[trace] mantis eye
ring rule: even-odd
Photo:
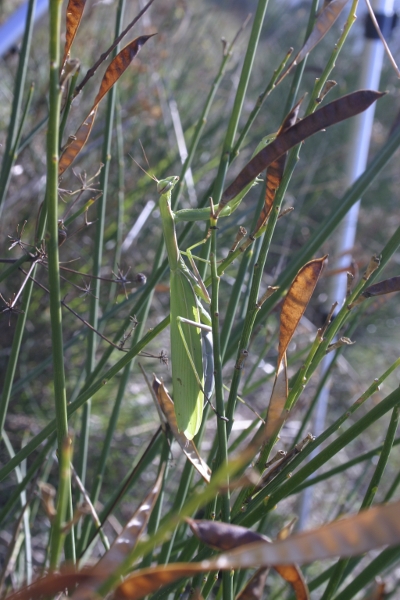
[[[177,176],[172,176],[158,182],[157,186],[157,190],[160,195],[162,195],[172,190],[175,185],[179,179],[179,177]]]

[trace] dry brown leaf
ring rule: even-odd
[[[175,413],[174,404],[165,387],[163,382],[154,377],[153,388],[160,406],[167,420],[173,434],[178,443],[186,456],[206,482],[209,483],[211,478],[212,471],[200,456],[196,447],[192,440],[188,440],[184,433],[179,431]]]
[[[236,600],[259,600],[263,597],[263,593],[267,577],[270,570],[267,566],[266,568],[261,568],[256,571],[241,591],[236,597]]]
[[[317,18],[313,29],[309,37],[303,47],[299,52],[288,69],[289,70],[295,65],[299,64],[323,38],[333,25],[349,0],[332,0],[320,12]]]
[[[362,295],[366,298],[395,292],[400,291],[400,277],[398,276],[388,279],[384,280],[370,286],[364,291]]]
[[[263,542],[253,543],[220,555],[214,559],[206,560],[196,563],[180,563],[140,570],[124,581],[117,589],[114,596],[117,599],[138,600],[148,594],[178,579],[191,576],[203,571],[228,570],[239,568],[249,568],[297,563],[304,564],[318,560],[340,556],[345,557],[354,556],[384,545],[398,545],[400,541],[400,521],[398,517],[400,509],[400,501],[391,504],[372,508],[356,515],[333,522],[316,529],[294,535],[284,540],[271,543]]]
[[[113,596],[114,600],[138,600],[179,579],[192,576],[203,571],[201,567],[201,563],[176,563],[164,566],[142,569],[138,571],[123,581],[116,589]]]
[[[288,395],[288,385],[287,368],[286,353],[284,353],[280,362],[278,365],[270,400],[269,405],[265,428],[266,432],[266,437],[268,438],[273,434],[276,427],[276,423],[280,422],[282,425],[282,420],[284,420],[287,415],[284,414],[284,409]]]
[[[278,361],[278,369],[284,355],[300,320],[310,300],[322,271],[327,255],[324,257],[312,260],[302,267],[299,271],[290,287],[282,306],[280,322]]]
[[[64,65],[70,53],[70,50],[80,24],[84,9],[85,8],[86,0],[69,0],[66,13],[66,39],[63,59],[61,64]]]
[[[97,111],[97,107],[95,107],[78,129],[75,135],[65,147],[60,157],[58,173],[59,177],[64,173],[67,168],[71,165],[82,149],[86,142],[89,136],[94,123]]]
[[[72,596],[73,600],[82,600],[93,596],[93,593],[106,578],[113,573],[116,568],[121,564],[128,554],[135,546],[146,528],[153,509],[162,487],[163,477],[165,468],[161,470],[153,487],[145,499],[135,512],[122,531],[114,541],[108,552],[106,552],[97,564],[95,568],[97,576],[78,587]]]
[[[101,100],[108,92],[128,67],[147,40],[154,36],[156,34],[151,34],[138,37],[123,48],[111,62],[107,68],[102,80],[99,91],[93,105],[92,110],[98,105]]]
[[[248,185],[268,167],[272,162],[292,148],[314,134],[330,126],[363,112],[374,102],[386,94],[370,90],[360,90],[336,100],[326,105],[298,122],[255,155],[223,193],[219,206],[219,212]]]
[[[88,116],[79,128],[71,142],[66,145],[60,158],[59,165],[59,176],[61,176],[65,171],[74,161],[86,143],[91,131],[95,118],[98,106],[103,97],[108,93],[113,86],[130,64],[133,59],[138,53],[147,40],[156,34],[141,36],[135,39],[122,50],[118,54],[112,61],[108,67],[103,77],[100,88],[90,112]]]
[[[271,212],[276,192],[281,182],[285,166],[287,154],[286,153],[272,162],[272,164],[267,168],[266,183],[266,188],[265,199],[263,208],[252,235],[255,236],[258,231],[265,225]],[[284,120],[277,134],[277,138],[281,135],[296,123],[297,118],[300,106],[302,102],[303,98],[301,98]]]
[[[245,545],[262,541],[272,543],[268,537],[244,527],[219,521],[203,520],[199,520],[188,518],[186,520],[194,534],[204,543],[215,549],[225,551]]]
[[[196,520],[187,518],[187,521],[193,533],[204,543],[218,550],[229,550],[258,542],[273,543],[268,537],[253,531],[244,527],[218,521]],[[274,568],[284,580],[291,584],[295,592],[297,600],[307,600],[309,597],[308,589],[300,569],[295,565],[276,565]]]

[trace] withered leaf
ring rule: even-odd
[[[400,275],[392,278],[381,281],[368,287],[362,294],[365,298],[369,298],[374,296],[383,295],[395,292],[400,291]]]
[[[116,589],[113,596],[114,600],[138,600],[181,578],[188,577],[202,572],[201,563],[176,563],[156,567],[152,567],[140,570],[124,580]]]
[[[169,395],[163,383],[154,376],[153,384],[152,386],[159,404],[167,420],[173,434],[178,443],[186,456],[206,482],[209,483],[211,478],[211,470],[206,463],[200,456],[193,440],[188,440],[184,434],[185,433],[179,431],[173,401]]]
[[[306,583],[303,575],[299,567],[295,564],[291,565],[277,565],[274,567],[278,574],[287,582],[292,586],[294,593],[295,591],[296,600],[309,600],[310,597],[308,587]]]
[[[225,551],[258,541],[271,542],[268,537],[241,526],[231,524],[218,521],[202,520],[198,520],[187,518],[187,521],[193,533],[204,543],[216,549]]]
[[[338,123],[362,112],[385,93],[368,90],[360,90],[335,100],[299,121],[258,153],[242,170],[233,182],[223,193],[219,206],[219,213],[228,202],[234,198],[275,160],[292,148],[314,134],[330,126]]]
[[[129,552],[134,548],[145,529],[157,499],[161,490],[164,472],[162,468],[153,487],[145,499],[132,516],[121,533],[117,536],[108,552],[104,554],[95,567],[97,573],[97,577],[90,580],[78,587],[72,596],[73,600],[83,600],[91,596],[93,591],[97,589],[104,579],[111,575],[126,557]]]
[[[267,577],[270,570],[268,567],[264,567],[257,570],[250,579],[242,590],[240,591],[235,600],[259,600],[263,597],[263,593]]]
[[[267,169],[265,199],[263,209],[258,220],[254,231],[252,235],[255,236],[258,231],[265,225],[271,212],[276,192],[281,182],[285,166],[287,153],[285,153],[274,161],[272,163]],[[280,136],[296,123],[299,110],[303,97],[299,101],[285,118],[277,134],[277,138]]]
[[[81,151],[85,144],[90,134],[94,121],[99,103],[102,99],[109,91],[129,65],[133,59],[138,53],[147,40],[155,34],[138,37],[129,44],[112,60],[105,73],[102,80],[99,91],[89,114],[77,131],[72,142],[67,144],[60,158],[59,167],[59,177],[69,167]]]
[[[63,567],[60,572],[54,573],[50,573],[38,579],[30,585],[25,587],[14,593],[7,596],[7,600],[30,600],[33,598],[39,598],[44,596],[51,597],[59,592],[63,592],[67,588],[73,587],[78,584],[81,584],[90,579],[96,576],[96,570],[91,568],[78,571],[73,567]]]
[[[323,38],[333,25],[349,0],[331,0],[320,12],[317,18],[313,29],[309,37],[303,47],[299,52],[290,66],[288,70],[294,65],[299,64],[305,57]]]
[[[187,518],[186,520],[194,534],[204,543],[216,549],[225,551],[229,550],[257,542],[272,543],[268,537],[241,526],[217,521],[197,520]],[[307,600],[309,596],[307,587],[300,569],[295,565],[275,565],[274,567],[281,577],[291,585],[296,593],[297,600]]]
[[[278,423],[282,425],[285,418],[284,409],[288,395],[288,384],[287,369],[286,352],[284,352],[282,358],[278,364],[268,409],[265,427],[266,437],[268,439],[273,435]]]
[[[95,99],[92,110],[96,107],[104,96],[112,87],[128,67],[134,58],[135,58],[146,41],[156,34],[140,36],[131,42],[120,51],[107,68],[102,80],[99,91]]]
[[[314,291],[315,287],[322,272],[327,255],[321,258],[312,260],[302,267],[299,271],[290,287],[282,306],[280,321],[278,360],[278,368],[300,320],[304,313]]]
[[[63,59],[61,64],[64,65],[70,53],[70,50],[80,24],[84,9],[85,8],[86,0],[69,0],[66,13],[66,40],[64,50],[64,54]]]
[[[79,127],[75,135],[65,147],[60,157],[59,164],[58,174],[60,177],[73,162],[80,152],[85,144],[89,136],[94,123],[97,111],[97,105],[90,113],[83,123]]]

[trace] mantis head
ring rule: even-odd
[[[179,180],[179,176],[171,176],[157,182],[157,190],[160,195],[166,194],[166,193],[171,191]]]

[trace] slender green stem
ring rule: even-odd
[[[283,115],[283,119],[287,115],[293,106],[296,99],[305,68],[307,61],[308,56],[306,56],[302,62],[298,65],[297,65],[295,73],[288,96],[286,102]],[[312,0],[310,9],[308,22],[305,34],[304,43],[305,43],[309,36],[313,28],[315,21],[316,14],[319,2],[319,0]]]
[[[148,535],[154,534],[158,529],[160,522],[161,512],[163,507],[165,483],[168,477],[170,448],[171,444],[172,436],[164,435],[160,456],[159,472],[164,467],[164,472],[161,490],[149,519],[147,530]],[[153,558],[153,552],[149,552],[143,559],[141,564],[141,568],[149,567],[151,565]]]
[[[171,205],[173,210],[176,208],[184,181],[184,176],[191,165],[200,140],[207,122],[208,116],[217,91],[224,75],[230,58],[235,40],[229,45],[229,46],[223,54],[219,70],[212,84],[201,113],[196,125],[190,145],[187,158],[185,160],[179,176],[179,181],[172,192]]]
[[[242,286],[255,249],[248,248],[245,252],[240,265],[239,270],[234,283],[226,311],[224,321],[221,332],[221,355],[223,360],[229,340],[241,293]],[[258,217],[264,203],[264,188],[262,187],[257,208],[254,214],[251,226],[251,231],[253,231],[257,222]],[[256,260],[258,257],[258,247],[256,253]]]
[[[70,501],[71,477],[70,467],[72,455],[72,442],[70,438],[66,437],[61,446],[59,445],[58,453],[59,457],[59,470],[60,474],[59,483],[56,514],[52,525],[50,547],[50,567],[53,571],[58,565],[60,560],[60,556],[65,536],[65,530],[66,518],[68,514]]]
[[[254,107],[249,116],[246,123],[241,132],[231,152],[232,159],[234,159],[239,153],[244,140],[251,128],[260,111],[265,100],[275,88],[277,80],[283,71],[292,53],[292,48],[285,56],[283,60],[274,72],[270,81],[264,90],[259,96]]]
[[[213,336],[214,364],[215,389],[217,418],[217,428],[219,444],[218,451],[218,461],[216,466],[218,467],[228,460],[227,443],[227,424],[225,420],[225,411],[222,372],[222,367],[220,341],[219,326],[219,287],[220,279],[217,274],[216,257],[216,221],[212,220],[211,253],[212,286],[211,307],[211,313]],[[229,497],[229,492],[223,498],[223,507],[222,512],[223,520],[229,522],[230,518]]]
[[[99,301],[101,294],[101,286],[100,273],[102,261],[104,242],[105,214],[107,201],[109,176],[111,159],[111,150],[117,83],[109,90],[108,98],[102,154],[102,160],[103,166],[100,178],[100,188],[102,193],[97,202],[97,214],[92,275],[95,276],[88,320],[95,330],[98,330],[99,308]],[[82,418],[78,464],[77,470],[83,485],[85,486],[89,437],[89,428],[91,408],[91,398],[84,405]],[[88,335],[88,347],[86,365],[86,373],[91,373],[95,364],[95,355],[98,339],[96,333],[91,330]],[[126,0],[119,0],[116,17],[115,38],[122,32],[122,23]],[[118,53],[118,46],[114,49],[113,58]]]
[[[249,296],[247,312],[237,353],[235,368],[231,384],[230,392],[227,404],[227,416],[230,424],[228,432],[231,431],[233,419],[242,372],[248,351],[249,340],[252,333],[256,317],[260,309],[258,302],[259,293],[261,281],[265,263],[267,258],[273,233],[280,209],[279,200],[279,196],[277,195],[278,204],[274,204],[264,237],[258,260],[254,267],[253,277]]]
[[[214,202],[218,203],[221,197],[227,170],[232,158],[231,154],[247,89],[263,24],[268,4],[268,0],[259,0],[255,14],[252,29],[247,47],[240,79],[223,146],[221,159],[212,194]]]
[[[214,359],[215,393],[216,397],[218,445],[218,458],[217,467],[228,461],[227,438],[228,423],[221,418],[225,416],[225,410],[223,394],[222,366],[219,327],[219,285],[220,279],[217,274],[216,255],[217,250],[216,243],[216,221],[211,220],[211,226],[213,227],[211,239],[211,254],[212,288],[211,311],[213,338]],[[225,522],[230,522],[230,505],[229,478],[226,479],[226,492],[221,496],[222,512],[222,520]],[[233,579],[229,571],[225,571],[222,575],[223,584],[223,588],[222,592],[224,600],[233,600]]]
[[[13,384],[19,358],[22,340],[24,335],[31,298],[33,286],[33,280],[28,280],[23,291],[21,309],[21,313],[19,314],[13,338],[11,350],[5,374],[3,388],[0,399],[0,440],[3,431]]]
[[[60,453],[64,442],[68,437],[68,423],[64,363],[60,281],[58,242],[58,165],[60,97],[59,75],[60,61],[60,50],[59,45],[61,26],[61,0],[52,0],[50,4],[50,27],[49,58],[50,62],[49,83],[49,120],[47,138],[47,175],[46,204],[43,209],[47,214],[48,239],[47,243],[50,301],[50,310],[54,375],[54,389],[57,430],[58,449]],[[57,510],[64,520],[64,502],[71,507],[71,498],[70,479],[66,478],[66,474],[60,467],[59,478],[59,492],[57,504]],[[51,564],[54,568],[58,563],[63,537],[60,533],[58,520],[56,520],[52,533],[51,552]],[[67,537],[66,552],[66,558],[74,561],[74,549],[73,534]],[[68,487],[66,502],[63,493]],[[69,513],[68,518],[73,516]]]
[[[369,460],[375,456],[379,455],[383,448],[383,444],[375,448],[348,461],[320,475],[310,478],[305,481],[294,490],[293,489],[293,494],[297,494],[307,487],[311,487],[344,471],[347,470],[353,466],[365,461]],[[400,444],[400,438],[396,438],[393,443],[393,447]],[[385,496],[384,502],[388,501],[390,497]]]
[[[30,466],[26,474],[18,485],[13,491],[8,498],[7,501],[0,511],[0,525],[10,513],[16,506],[16,502],[22,490],[24,490],[45,461],[50,449],[54,444],[56,437],[54,433],[49,439]]]
[[[80,72],[78,68],[77,70],[71,78],[69,82],[68,92],[64,107],[61,121],[60,126],[59,134],[60,152],[61,152],[63,133],[64,134],[65,127],[69,114],[73,98],[73,95]]]
[[[34,16],[36,5],[36,0],[30,0],[28,4],[26,23],[25,30],[19,57],[18,69],[15,81],[14,92],[14,96],[11,115],[2,165],[0,177],[0,215],[3,202],[7,193],[10,178],[11,168],[14,160],[16,141],[19,127],[18,122],[20,115],[25,84],[34,22]]]
[[[47,245],[49,270],[50,307],[52,331],[52,341],[54,372],[54,384],[58,438],[58,447],[61,448],[63,441],[68,436],[68,425],[67,421],[62,328],[61,302],[59,268],[58,241],[58,138],[60,99],[59,79],[59,64],[60,56],[59,43],[61,23],[61,0],[52,0],[50,7],[50,84],[49,107],[49,124],[47,138],[47,190],[46,197],[48,217],[48,231],[49,237]]]

